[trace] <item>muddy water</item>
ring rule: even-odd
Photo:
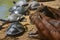
[[[0,0],[0,20],[2,18],[3,19],[7,19],[8,15],[10,14],[8,10],[10,10],[8,9],[14,5],[12,2],[17,0]]]

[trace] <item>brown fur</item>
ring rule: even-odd
[[[45,6],[42,4],[39,10],[40,12],[44,12],[45,15],[54,19],[59,19],[60,17],[60,9],[56,9],[51,7]]]
[[[38,29],[38,32],[42,40],[43,39],[43,40],[60,40],[60,20],[57,19],[60,19],[60,17],[59,16],[60,16],[60,13],[59,13],[60,11],[59,10],[56,10],[54,11],[54,8],[50,8],[48,6],[50,12],[52,12],[53,14],[56,14],[59,15],[59,16],[54,15],[54,17],[57,17],[54,19],[54,18],[51,18],[51,16],[44,14],[43,12],[40,11],[40,12],[37,11],[37,12],[35,12],[35,14],[31,14],[30,17],[29,17],[32,23],[36,25],[36,28]],[[47,12],[46,12],[47,13]],[[58,17],[59,17],[59,18]]]

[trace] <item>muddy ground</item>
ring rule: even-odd
[[[25,22],[21,22],[23,25],[28,24],[30,25],[27,25],[28,29],[29,30],[25,30],[27,31],[21,36],[18,36],[14,37],[16,36],[12,37],[6,37],[5,33],[8,27],[8,25],[9,25],[11,24],[7,24],[3,26],[5,28],[1,30],[0,31],[0,40],[39,40],[34,38],[30,38],[28,37],[28,33],[33,27],[33,31],[36,31],[37,30],[35,26],[36,25],[32,25],[30,24],[29,15],[24,17],[28,20]],[[52,1],[46,2],[39,2],[42,3],[45,5],[55,8],[59,8],[60,6],[60,0],[56,0]],[[30,11],[30,13],[33,13],[35,11]],[[1,24],[3,23],[1,22],[0,22]]]

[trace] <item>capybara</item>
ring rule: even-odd
[[[41,9],[41,6],[39,10],[34,13],[29,16],[31,17],[29,17],[31,22],[36,25],[37,30],[38,28],[38,34],[39,32],[40,39],[45,40],[60,40],[60,20],[57,19],[60,19],[60,10],[56,9],[46,6],[42,7]]]

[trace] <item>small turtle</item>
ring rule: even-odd
[[[8,16],[8,20],[11,21],[17,21],[22,18],[22,15],[20,14],[10,14],[12,15]]]
[[[21,11],[25,11],[25,6],[29,5],[27,4],[22,1],[18,2],[17,2],[15,6],[14,6],[9,9],[9,13],[10,11],[11,13],[15,11],[13,10],[17,11],[18,9],[21,13]],[[20,4],[19,5],[19,3],[20,3]],[[24,6],[24,7],[23,8],[23,6]]]
[[[11,13],[11,14],[15,13],[13,14],[21,14],[25,15],[25,14],[27,10],[27,8],[23,6],[16,6],[15,8],[15,6],[9,10]]]
[[[35,10],[33,9],[37,9],[40,5],[37,1],[34,1],[30,2],[29,6],[30,4],[30,9]]]
[[[11,24],[7,30],[6,33],[6,35],[15,36],[13,35],[23,34],[25,32],[25,28],[24,27],[21,23],[17,22],[15,22],[11,23]]]
[[[16,6],[22,6],[25,5],[23,6],[28,5],[28,2],[25,0],[21,0],[17,2],[16,1]]]
[[[9,11],[10,12],[12,13],[15,9],[16,11],[17,6],[14,6],[10,8]]]
[[[13,13],[18,14],[24,14],[26,10],[25,9],[23,6],[19,6],[21,7],[17,7],[16,10],[13,11]]]

